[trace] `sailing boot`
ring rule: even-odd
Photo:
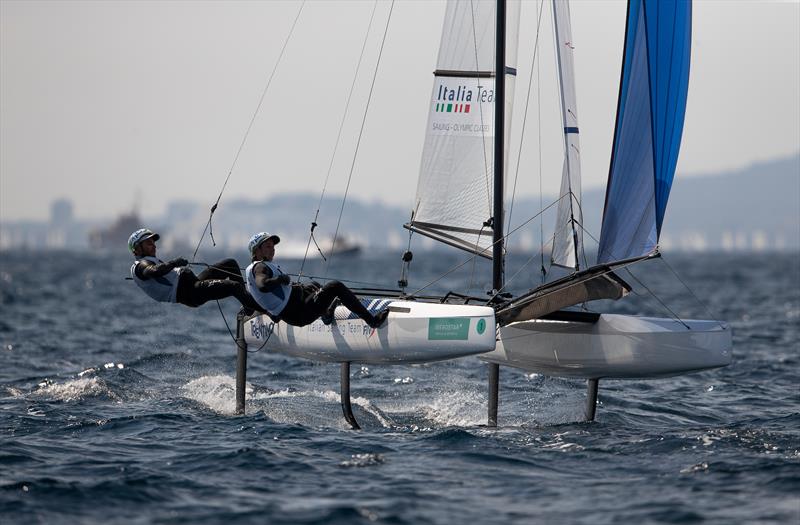
[[[372,316],[373,319],[371,321],[367,321],[367,323],[371,328],[376,329],[383,325],[387,318],[388,318],[389,312],[388,308],[387,308]]]
[[[320,318],[324,325],[328,325],[332,324],[335,319],[335,311],[340,302],[338,299],[334,299],[329,306],[321,316]]]

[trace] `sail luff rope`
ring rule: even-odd
[[[250,132],[257,117],[271,83],[280,64],[286,48],[296,26],[305,4],[307,0],[303,0],[299,8],[289,32],[284,42],[274,67],[262,92],[259,101],[247,127],[243,137],[219,194],[209,213],[209,218],[193,253],[192,260],[194,260],[205,236],[206,232],[210,232],[211,239],[214,246],[216,245],[213,237],[212,222],[212,218],[217,208],[246,142]]]
[[[317,226],[317,222],[329,179],[340,142],[344,126],[358,77],[372,25],[379,1],[375,0],[355,71],[354,75],[347,98],[345,108],[340,123],[325,179],[318,204],[314,219],[311,226],[311,230],[304,255],[299,272],[298,278],[302,277],[304,266],[306,262],[310,245],[313,240],[316,247],[325,262],[327,260],[314,237],[314,230]]]
[[[384,31],[369,92],[354,153],[340,210],[334,235],[331,246],[333,248],[337,239],[342,217],[348,194],[361,141],[376,80],[389,26],[393,11],[395,0],[392,0]],[[335,254],[331,253],[329,258],[326,262],[325,271],[326,276],[331,260]]]

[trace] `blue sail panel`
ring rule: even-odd
[[[606,263],[648,254],[656,249],[678,158],[687,99],[691,41],[691,3],[687,0],[629,0],[626,37],[615,133],[597,263]]]

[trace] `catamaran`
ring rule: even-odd
[[[403,293],[363,300],[371,311],[389,308],[387,323],[375,331],[342,306],[336,309],[334,323],[315,322],[301,328],[274,322],[266,315],[239,318],[237,341],[239,348],[237,410],[244,410],[244,380],[247,347],[254,345],[301,358],[342,363],[342,404],[346,419],[357,428],[349,403],[349,363],[398,364],[427,362],[475,355],[489,363],[488,425],[497,425],[499,366],[505,365],[547,375],[587,379],[586,419],[594,419],[599,379],[656,378],[725,366],[731,362],[731,330],[725,322],[630,316],[592,312],[586,304],[597,299],[621,299],[633,289],[617,272],[633,264],[659,257],[658,242],[679,152],[687,97],[691,42],[691,3],[687,0],[629,0],[616,124],[597,261],[587,265],[583,242],[579,132],[573,60],[574,48],[567,0],[552,0],[563,128],[564,161],[550,256],[552,266],[564,268],[571,273],[513,298],[506,292],[505,273],[504,190],[516,66],[520,3],[501,0],[448,1],[431,98],[414,211],[406,229],[492,262],[492,288],[489,299],[454,293],[439,297]]]

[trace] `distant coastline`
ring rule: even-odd
[[[755,164],[743,169],[714,175],[675,178],[660,245],[666,251],[795,251],[800,249],[800,152],[789,157]],[[281,235],[285,256],[303,256],[308,245],[310,226],[319,202],[319,196],[311,193],[286,193],[262,201],[233,199],[222,204],[213,221],[214,237],[218,247],[235,253],[243,249],[253,231],[268,230]],[[350,197],[339,223],[342,196],[327,196],[322,203],[314,237],[324,252],[329,248],[338,224],[340,237],[363,248],[374,250],[401,250],[408,244],[408,231],[401,227],[410,218],[410,210]],[[82,220],[69,200],[59,199],[52,203],[48,221],[0,221],[0,250],[89,249],[91,235],[108,229],[120,217],[131,214],[131,210],[121,210],[119,217],[110,217],[106,220]],[[161,216],[142,217],[143,225],[163,232],[162,245],[166,252],[193,250],[208,219],[208,203],[172,201]],[[605,190],[591,189],[583,191],[583,208],[587,247],[594,245],[593,237],[599,237]],[[546,232],[552,228],[553,219],[545,215],[528,223],[511,237],[509,249],[515,251],[538,251],[541,245],[540,219]],[[511,223],[512,229],[534,215],[539,208],[539,197],[515,198]],[[117,240],[92,249],[125,252],[125,242]],[[416,250],[436,249],[434,242],[415,236]],[[316,257],[318,252],[312,243],[309,253]],[[545,205],[556,197],[544,196]]]

